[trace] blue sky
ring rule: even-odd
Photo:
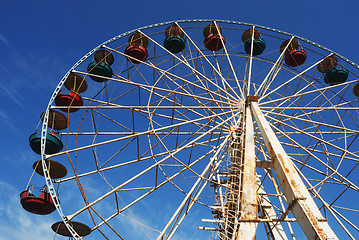
[[[25,187],[32,172],[31,164],[39,158],[32,152],[28,144],[28,137],[36,128],[41,113],[45,108],[56,85],[71,66],[91,49],[110,38],[121,33],[150,24],[179,19],[214,19],[233,20],[266,26],[278,29],[304,37],[329,48],[355,62],[359,62],[357,46],[359,16],[357,12],[359,4],[355,0],[333,1],[315,1],[311,0],[295,1],[267,1],[263,0],[251,1],[200,1],[126,1],[70,1],[6,1],[2,3],[2,11],[0,18],[0,121],[2,128],[0,143],[1,168],[0,181],[0,188],[3,192],[0,196],[0,240],[27,238],[34,239],[49,239],[52,235],[49,225],[59,219],[55,213],[45,218],[29,214],[21,209],[18,196]]]

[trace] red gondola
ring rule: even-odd
[[[148,56],[148,52],[145,47],[141,46],[141,45],[137,47],[132,45],[129,45],[125,50],[125,54],[130,56],[131,57],[127,57],[127,60],[135,64],[141,63],[141,62],[146,60]]]
[[[223,48],[223,43],[225,43],[225,40],[223,36],[222,35],[218,35],[210,34],[205,38],[204,43],[205,46],[208,50],[213,51],[217,51]]]
[[[56,210],[56,208],[49,193],[44,191],[44,190],[40,193],[39,197],[37,197],[27,189],[20,194],[20,201],[23,208],[27,211],[35,214],[42,215],[46,215],[51,213]]]
[[[149,42],[147,37],[141,33],[140,32],[136,32],[130,36],[128,40],[129,46],[126,48],[124,53],[131,57],[127,57],[128,61],[133,63],[134,64],[138,64],[146,60],[148,56],[148,52],[146,48],[148,47]]]
[[[280,49],[279,49],[281,53],[286,49],[285,54],[287,54],[293,50],[299,49],[299,42],[295,39],[288,39],[284,41],[283,42],[280,47]]]
[[[204,38],[205,36],[204,43],[205,46],[208,50],[213,51],[218,51],[223,48],[225,42],[225,38],[223,37],[221,28],[217,25],[213,23],[211,23],[204,28],[203,32]]]
[[[305,51],[304,50],[300,50],[294,49],[285,55],[285,63],[290,66],[292,67],[296,67],[301,65],[305,62],[307,55]]]
[[[79,110],[78,108],[72,108],[70,106],[83,106],[83,101],[80,95],[77,94],[71,91],[69,94],[64,94],[61,90],[57,95],[55,99],[55,104],[58,106],[70,107],[70,108],[61,108],[60,110],[64,111],[65,112],[69,111],[70,112],[75,112]]]

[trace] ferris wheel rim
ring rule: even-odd
[[[248,23],[233,21],[220,20],[202,19],[196,20],[177,20],[165,22],[149,25],[136,29],[132,30],[116,36],[102,43],[90,51],[70,68],[70,69],[65,75],[55,89],[49,102],[44,115],[44,120],[42,125],[41,134],[41,158],[43,165],[43,169],[46,183],[54,202],[58,202],[54,186],[53,185],[45,162],[46,158],[45,150],[46,140],[46,134],[48,129],[48,125],[47,120],[49,116],[49,112],[56,96],[64,84],[69,74],[75,70],[77,66],[78,66],[91,56],[91,55],[103,46],[138,31],[144,30],[150,28],[162,26],[177,23],[211,22],[215,22],[233,24],[243,25],[248,26],[253,26],[271,31],[282,34],[294,37],[300,40],[329,52],[340,58],[349,64],[359,69],[359,66],[351,61],[340,55],[320,45],[308,40],[301,37],[278,30],[258,25]],[[60,215],[62,219],[66,224],[66,226],[72,227],[68,224],[71,219],[67,216],[63,214],[60,204],[57,205],[56,208]],[[74,237],[81,239],[81,237],[75,234],[77,234],[74,230]]]

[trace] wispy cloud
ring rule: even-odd
[[[7,39],[4,35],[0,34],[0,42],[3,42],[5,45],[10,46],[10,45]]]
[[[21,99],[20,95],[15,89],[7,87],[2,84],[0,84],[0,89],[2,89],[4,93],[6,93],[9,98],[18,105],[23,108],[25,108],[25,107],[21,101],[18,99]]]
[[[21,207],[20,202],[19,196],[20,192],[13,186],[5,182],[0,181],[0,188],[4,194],[0,194],[0,240],[19,239],[23,239],[24,237],[30,239],[42,240],[46,240],[55,235],[51,229],[51,225],[55,222],[54,217],[56,213],[54,215],[44,216],[38,216],[27,212]]]
[[[18,133],[20,133],[19,129],[15,126],[11,120],[11,119],[4,111],[0,110],[0,123],[4,123],[5,125],[3,126],[6,126],[12,130]]]
[[[56,85],[61,79],[62,75],[58,67],[64,64],[59,61],[57,57],[50,57],[41,55],[37,52],[34,53],[30,52],[21,52],[17,49],[12,47],[4,36],[0,34],[0,47],[2,44],[7,45],[7,49],[3,58],[6,59],[6,63],[0,65],[0,69],[2,73],[1,79],[2,85],[0,85],[0,96],[5,94],[18,104],[22,101],[23,95],[23,91],[35,90],[37,92],[49,91],[50,96],[51,91],[55,89]],[[65,75],[65,70],[61,72]]]

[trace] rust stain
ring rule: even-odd
[[[255,101],[253,102],[258,102],[259,96],[255,96],[251,95],[249,96],[247,96],[246,102],[250,102]]]
[[[318,239],[323,239],[323,240],[327,239],[327,236],[324,230],[319,226],[319,222],[315,215],[313,213],[306,204],[305,202],[299,202],[299,203],[312,225],[317,236],[316,238],[319,237]],[[281,154],[277,154],[277,159],[281,162],[283,169],[287,175],[288,175],[290,180],[290,184],[296,197],[300,199],[296,201],[305,200],[305,199],[301,197],[302,195],[299,189],[297,182],[293,179],[292,172],[287,166]]]
[[[292,174],[293,176],[292,170],[287,167],[287,163],[286,163],[281,155],[282,154],[277,154],[277,157],[278,159],[282,164],[283,169],[285,173],[288,177],[289,180],[290,178],[290,182],[289,183],[292,188],[293,191],[297,198],[302,196],[300,192],[299,187],[296,181],[294,180]]]
[[[319,224],[318,220],[310,210],[307,206],[306,204],[301,204],[303,208],[304,211],[306,212],[310,222],[311,222],[316,231],[319,235],[318,237],[320,237],[319,239],[327,240],[327,236],[323,229],[319,226]]]

